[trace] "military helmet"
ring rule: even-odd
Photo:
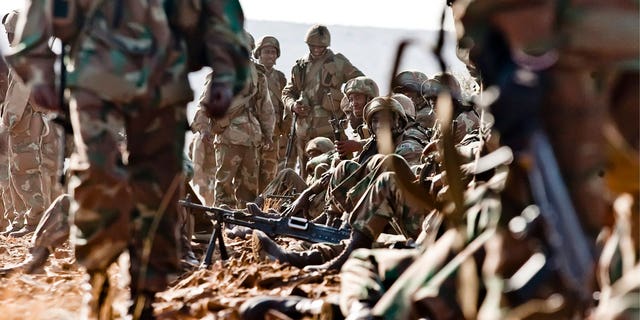
[[[258,42],[255,49],[253,53],[254,58],[258,59],[260,54],[260,50],[265,47],[270,46],[274,47],[275,48],[277,53],[277,57],[280,57],[280,47],[279,42],[275,37],[271,36],[263,36]]]
[[[433,79],[430,79],[423,83],[422,88],[422,93],[423,97],[428,98],[430,98],[437,97],[440,92],[442,92],[443,88],[442,84],[437,80]]]
[[[429,79],[427,75],[422,72],[418,71],[403,71],[396,75],[392,81],[392,87],[393,92],[399,92],[403,89],[408,90],[415,92],[421,92],[421,88],[423,83]]]
[[[398,115],[400,119],[404,122],[403,126],[407,124],[408,120],[405,112],[402,105],[396,100],[388,96],[382,97],[377,97],[370,101],[364,108],[363,117],[368,127],[371,128],[371,122],[374,114],[380,111],[384,110],[388,110]]]
[[[461,87],[459,82],[452,74],[448,73],[441,73],[434,76],[433,80],[440,85],[439,89],[440,91],[444,89],[448,90],[452,98],[458,100],[462,100],[462,92]]]
[[[415,106],[413,102],[409,97],[405,95],[400,93],[392,94],[392,98],[399,102],[402,106],[405,112],[406,116],[411,118],[414,119],[416,118],[416,113]]]
[[[329,138],[323,137],[316,137],[308,142],[306,145],[305,149],[305,153],[309,154],[308,153],[314,150],[320,151],[320,153],[325,153],[331,151],[335,149],[335,145],[334,144]]]
[[[345,95],[344,95],[341,100],[340,105],[341,110],[346,113],[350,112],[352,109],[352,107],[347,96]]]
[[[15,10],[12,11],[4,15],[2,19],[2,22],[7,33],[15,33],[16,28],[19,15],[19,12]]]
[[[345,83],[344,92],[347,96],[352,93],[360,93],[366,95],[370,100],[379,95],[379,90],[377,85],[374,80],[368,77],[364,76],[360,76],[349,80]]]
[[[330,33],[327,27],[323,25],[313,25],[307,32],[305,38],[305,42],[309,45],[326,47],[330,46],[331,38]]]
[[[245,40],[247,43],[250,49],[250,51],[253,51],[255,47],[255,40],[253,36],[247,31],[245,31],[245,35],[246,39]]]

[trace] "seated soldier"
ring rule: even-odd
[[[341,216],[343,212],[351,212],[355,206],[378,175],[393,168],[396,161],[368,150],[378,150],[378,137],[389,139],[396,148],[395,159],[400,159],[408,167],[401,154],[413,154],[417,148],[419,155],[422,151],[422,146],[413,141],[404,140],[404,128],[408,122],[401,104],[389,97],[378,97],[371,101],[365,108],[365,119],[373,134],[371,139],[359,157],[353,161],[342,161],[331,175],[327,174],[319,181],[305,190],[285,214],[292,215],[306,209],[310,196],[322,190],[326,180],[329,185],[327,193],[327,202],[328,208],[322,218],[330,225],[336,225],[342,222]],[[347,243],[336,245],[314,244],[311,250],[303,252],[284,251],[263,233],[259,231],[254,231],[253,248],[256,256],[263,257],[269,256],[299,267],[314,264],[319,264],[329,260],[337,255]],[[352,238],[352,242],[359,245],[362,241],[361,233],[357,232]],[[382,148],[389,148],[383,144]]]
[[[336,147],[341,157],[345,159],[351,158],[352,152],[360,152],[369,136],[364,134],[363,128],[364,126],[363,116],[364,108],[371,100],[379,95],[379,90],[377,85],[373,79],[364,76],[360,76],[350,80],[346,83],[344,89],[345,97],[349,104],[343,109],[345,112],[350,125],[358,135],[360,139],[339,141],[336,141]]]

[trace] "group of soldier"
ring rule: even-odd
[[[276,37],[268,35],[256,41],[243,28],[243,13],[237,0],[172,1],[138,0],[121,2],[79,1],[54,11],[49,1],[30,1],[24,13],[10,13],[2,19],[13,48],[5,57],[9,66],[3,77],[0,176],[3,236],[19,237],[36,231],[33,255],[42,263],[51,249],[37,246],[38,238],[55,229],[51,224],[72,222],[52,237],[58,241],[71,240],[78,263],[86,269],[91,287],[83,317],[110,318],[107,269],[125,251],[129,252],[133,318],[153,318],[152,300],[181,270],[180,257],[189,252],[189,218],[176,202],[191,184],[204,204],[263,215],[300,216],[319,224],[350,230],[350,238],[337,244],[305,243],[295,250],[282,247],[262,231],[250,231],[254,258],[278,260],[311,271],[328,272],[342,270],[341,312],[350,318],[407,317],[449,318],[506,316],[503,306],[515,307],[537,299],[550,304],[558,292],[563,298],[562,306],[534,312],[567,317],[581,315],[594,303],[584,296],[589,264],[594,262],[599,229],[613,224],[605,219],[604,181],[596,174],[602,161],[596,151],[599,140],[572,136],[581,160],[559,153],[567,139],[553,120],[542,116],[540,110],[553,104],[561,111],[576,106],[593,134],[600,129],[595,120],[605,109],[592,105],[577,106],[570,96],[587,97],[597,86],[569,58],[587,52],[618,60],[634,56],[633,45],[615,47],[608,57],[586,41],[560,45],[550,39],[547,28],[535,36],[519,27],[536,15],[568,17],[549,1],[497,1],[450,4],[468,42],[460,42],[461,56],[483,85],[498,87],[501,95],[487,103],[447,71],[429,76],[419,71],[399,71],[392,80],[392,92],[381,92],[375,80],[366,76],[344,56],[331,50],[331,32],[323,25],[313,25],[304,37],[310,53],[295,62],[289,80],[274,67],[282,49]],[[205,66],[212,67],[190,129],[195,133],[187,155],[193,163],[193,175],[184,176],[184,138],[187,125],[186,104],[194,98],[186,75]],[[305,313],[306,299],[263,297],[245,302],[241,310],[246,318],[262,317],[271,308],[298,317]],[[543,223],[555,224],[553,211],[582,244],[560,252],[557,242],[567,236],[564,229],[549,232]],[[539,254],[555,261],[538,267],[525,283],[508,283]],[[50,48],[50,37],[61,39],[64,58],[56,78],[56,56]],[[630,192],[637,202],[637,185],[626,185],[612,177],[617,193]],[[389,233],[399,237],[394,244],[410,250],[379,250]],[[606,8],[626,19],[638,18],[622,5]],[[601,77],[624,92],[628,78]],[[460,284],[460,274],[479,283],[477,263],[482,266],[482,285]],[[65,149],[71,149],[65,187],[61,178]],[[571,79],[573,85],[550,89],[549,80]],[[556,162],[546,135],[555,137]],[[577,259],[568,263],[556,262],[564,255]],[[66,123],[73,138],[64,139]],[[511,249],[523,254],[505,256]],[[546,95],[557,99],[546,103]]]

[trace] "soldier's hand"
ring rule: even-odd
[[[309,112],[310,108],[306,106],[302,105],[302,103],[298,101],[297,100],[295,104],[293,107],[293,112],[295,112],[298,116],[303,117],[305,117],[309,115]]]
[[[209,101],[205,105],[206,111],[209,116],[213,118],[219,118],[224,116],[230,106],[233,97],[233,93],[232,89],[230,85],[225,83],[218,83],[211,80],[209,90]]]
[[[349,155],[354,152],[357,152],[362,150],[362,145],[357,141],[351,140],[348,140],[344,141],[334,141],[337,150],[339,154],[343,157]]]
[[[305,189],[298,197],[283,213],[284,217],[299,216],[306,216],[309,209],[310,203],[310,195]]]
[[[54,86],[46,84],[38,84],[31,87],[31,98],[33,102],[39,107],[53,111],[60,111],[62,106],[59,106],[59,102],[57,94]]]

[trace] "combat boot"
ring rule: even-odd
[[[21,229],[9,232],[8,235],[15,238],[24,236],[30,233],[35,232],[37,225],[31,225],[25,224]]]
[[[252,236],[252,249],[255,257],[261,260],[271,259],[273,260],[277,260],[283,263],[288,263],[299,268],[302,268],[308,265],[322,264],[325,260],[320,251],[318,250],[309,250],[298,252],[285,250],[283,249],[263,232],[255,229]]]
[[[293,319],[300,319],[304,316],[321,316],[321,319],[332,319],[333,310],[329,304],[322,300],[318,299],[310,299],[297,296],[281,297],[262,296],[249,299],[240,306],[240,315],[241,319],[249,319],[253,320],[260,319],[264,319],[271,314],[282,314]]]

